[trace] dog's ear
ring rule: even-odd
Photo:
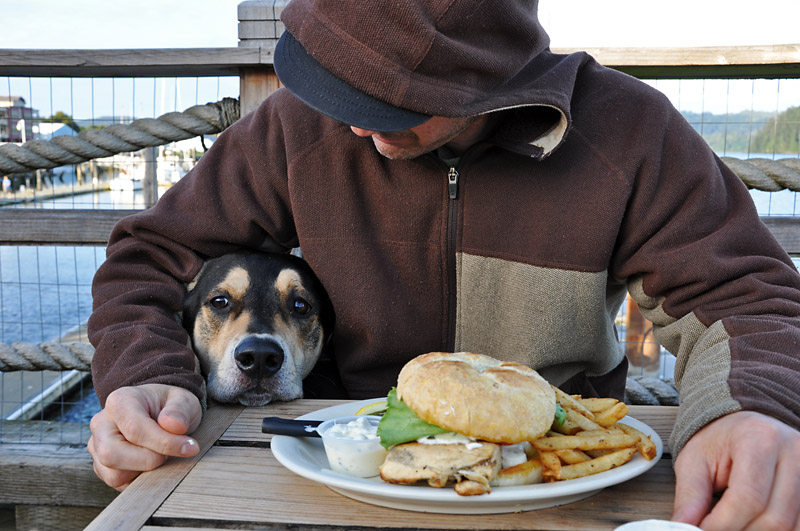
[[[325,343],[326,345],[332,340],[336,320],[334,308],[327,293],[321,283],[319,283],[320,290],[321,304],[322,306],[320,314],[322,327],[325,334]]]
[[[186,286],[187,292],[193,291],[196,287],[199,280],[208,266],[209,262],[205,261],[196,275],[193,280],[190,281]]]
[[[193,329],[195,319],[200,309],[202,302],[200,299],[201,295],[198,286],[199,281],[209,263],[205,262],[198,273],[193,280],[189,282],[186,286],[187,293],[184,299],[183,309],[181,317],[184,328],[189,331]]]
[[[320,305],[320,320],[325,336],[325,344],[329,343],[333,335],[336,321],[335,311],[330,298],[324,286],[310,267],[306,262],[306,268],[313,282],[314,291],[318,294]]]

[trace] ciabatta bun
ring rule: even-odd
[[[519,363],[501,361],[481,354],[432,352],[417,357],[406,364],[399,374],[396,394],[418,416],[427,422],[474,438],[491,442],[512,444],[536,439],[545,433],[552,425],[556,407],[555,394],[548,382],[532,369]]]

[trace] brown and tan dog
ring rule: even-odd
[[[183,312],[183,324],[189,333],[203,374],[206,378],[209,398],[222,402],[237,402],[247,406],[263,405],[271,401],[292,400],[303,396],[303,379],[310,374],[332,333],[335,319],[333,309],[324,288],[305,261],[293,255],[249,252],[239,252],[209,260],[193,283],[189,286]]]

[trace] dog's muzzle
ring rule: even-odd
[[[234,351],[234,359],[239,370],[248,377],[257,380],[272,376],[278,372],[282,365],[284,360],[284,351],[278,343],[271,339],[259,337],[248,337],[238,344]]]

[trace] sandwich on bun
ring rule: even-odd
[[[462,495],[477,495],[490,492],[492,482],[504,465],[501,447],[534,440],[545,434],[563,412],[557,404],[555,393],[549,383],[531,368],[518,363],[501,361],[481,354],[433,352],[419,356],[406,364],[399,374],[397,387],[389,393],[387,410],[379,424],[378,434],[389,453],[380,469],[381,478],[389,483],[410,484],[425,481],[432,487],[442,487],[453,482],[456,492]]]

